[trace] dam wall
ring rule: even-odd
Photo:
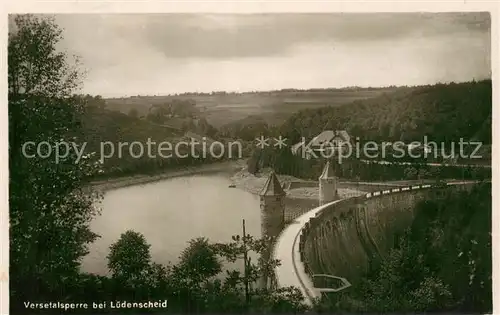
[[[413,211],[418,202],[433,197],[445,196],[447,190],[456,189],[471,189],[475,182],[461,182],[434,186],[429,184],[387,189],[368,193],[364,195],[347,199],[337,200],[313,209],[297,218],[280,235],[274,249],[274,258],[281,260],[281,266],[277,267],[276,274],[278,286],[297,286],[310,304],[314,298],[321,297],[321,286],[312,275],[325,274],[346,279],[354,287],[368,269],[371,258],[383,258],[392,247],[397,236],[403,233],[411,224],[414,216]]]

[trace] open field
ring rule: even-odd
[[[208,122],[216,127],[244,118],[250,115],[260,115],[270,124],[281,124],[293,113],[304,109],[328,106],[337,106],[347,104],[356,100],[365,99],[388,93],[397,88],[357,88],[313,90],[288,90],[265,92],[239,93],[191,94],[186,94],[174,96],[136,96],[125,98],[112,98],[106,99],[106,107],[111,110],[119,111],[128,114],[131,109],[136,109],[140,115],[146,115],[152,105],[161,104],[168,102],[174,99],[191,99],[195,101],[203,116],[207,118]]]

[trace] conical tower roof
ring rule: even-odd
[[[281,185],[274,171],[272,171],[269,176],[263,188],[260,193],[260,196],[279,196],[284,195],[286,194]]]
[[[329,162],[328,160],[319,179],[322,179],[335,178],[335,172],[334,167],[330,164],[330,160]]]

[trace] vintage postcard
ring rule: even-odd
[[[154,12],[152,3],[135,4],[105,3],[97,9],[91,2],[71,8],[57,3],[6,12],[3,120],[5,211],[2,218],[1,314],[230,313],[493,313],[493,262],[492,163],[494,135],[493,103],[499,99],[493,82],[498,79],[498,4],[460,2],[387,5],[333,4],[247,4],[187,3],[177,6],[158,3]]]

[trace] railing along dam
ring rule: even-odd
[[[313,209],[298,217],[282,231],[276,242],[273,252],[273,258],[281,261],[281,265],[275,269],[276,280],[279,287],[295,286],[301,290],[308,304],[312,304],[314,299],[321,297],[322,291],[313,285],[312,275],[329,275],[346,279],[350,285],[355,286],[360,277],[367,271],[370,257],[374,255],[384,256],[393,245],[396,235],[403,232],[411,223],[413,219],[413,209],[418,202],[433,196],[444,196],[445,190],[454,189],[461,189],[468,190],[477,182],[459,182],[442,185],[421,185],[383,190],[352,198],[337,200]]]

